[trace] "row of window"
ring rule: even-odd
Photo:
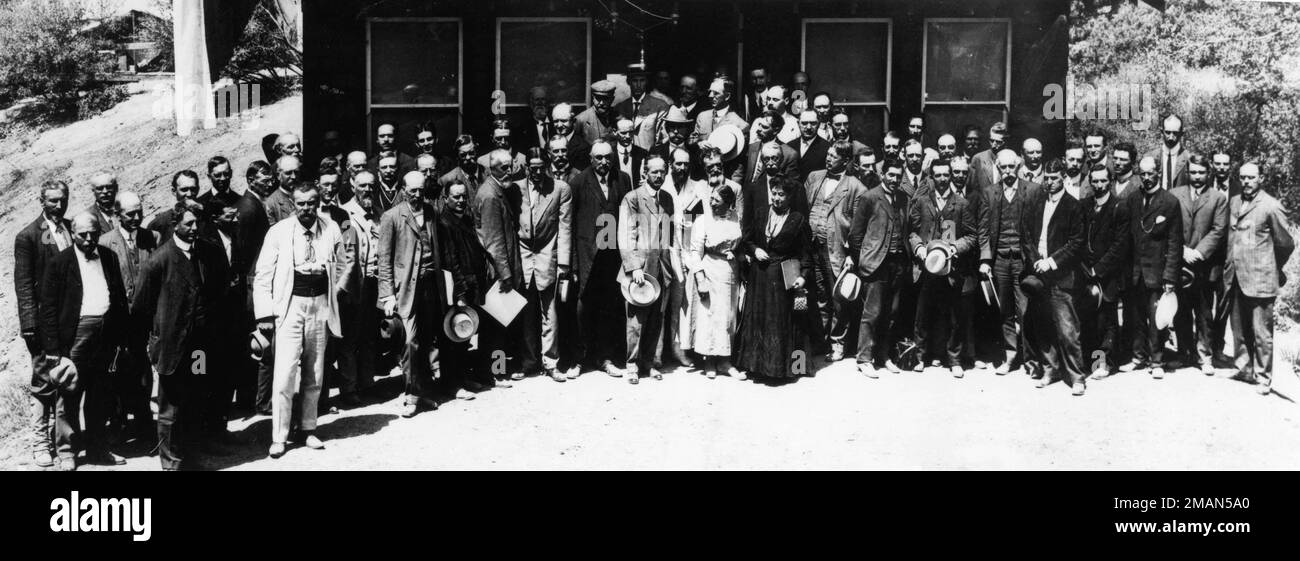
[[[440,131],[459,131],[459,112],[463,99],[463,32],[460,18],[376,18],[368,20],[368,109],[374,121],[409,115],[413,110],[438,123]],[[922,108],[930,118],[930,130],[958,130],[966,123],[984,125],[1003,118],[1010,101],[1010,55],[1011,25],[1008,19],[926,19],[924,25]],[[816,80],[815,89],[833,92],[835,104],[848,108],[869,139],[880,133],[891,102],[893,27],[891,19],[831,19],[811,18],[802,20],[802,68]],[[591,20],[587,18],[497,18],[496,87],[505,93],[507,107],[526,106],[529,89],[536,85],[546,85],[553,101],[587,105],[591,75]]]

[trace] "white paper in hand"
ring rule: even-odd
[[[488,289],[482,309],[504,327],[508,327],[527,303],[526,297],[513,289],[503,293],[500,289],[500,281],[497,281]]]

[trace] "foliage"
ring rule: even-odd
[[[60,0],[8,0],[0,12],[0,108],[17,100],[29,97],[41,97],[48,105],[53,118],[73,117],[77,114],[79,93],[95,86],[95,73],[106,65],[97,52],[99,46],[89,37],[77,32],[85,22],[80,6]]]
[[[282,13],[277,0],[260,0],[230,60],[220,75],[239,83],[256,83],[261,85],[261,103],[268,104],[286,96],[300,86],[301,80],[303,59],[296,27],[293,23],[293,15]]]
[[[1138,83],[1150,85],[1155,115],[1162,116],[1175,113],[1183,117],[1187,146],[1200,153],[1224,148],[1239,161],[1252,160],[1264,164],[1265,190],[1279,197],[1295,218],[1300,205],[1300,188],[1293,184],[1300,176],[1300,112],[1300,42],[1300,4],[1243,2],[1228,0],[1170,0],[1164,13],[1141,3],[1093,0],[1073,0],[1071,16],[1070,72],[1076,84],[1096,85]],[[1112,142],[1133,141],[1140,153],[1159,147],[1159,119],[1146,131],[1135,131],[1128,121],[1071,121],[1070,134],[1075,137],[1098,130]],[[1300,278],[1290,274],[1292,281],[1279,301],[1280,314],[1300,320]],[[1297,256],[1288,270],[1295,270]]]

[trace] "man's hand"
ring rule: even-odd
[[[502,279],[502,281],[498,283],[498,289],[500,293],[510,292],[512,288],[512,282],[508,279]]]
[[[1164,283],[1164,292],[1170,294],[1174,293],[1176,289],[1176,285],[1172,283]]]
[[[850,269],[854,267],[854,263],[852,258],[850,257],[846,257],[844,263],[844,267],[846,268],[850,268]]]
[[[638,269],[638,270],[633,271],[631,277],[634,283],[641,285],[645,283],[646,281],[645,275],[643,270]]]
[[[980,274],[987,278],[991,278],[993,273],[992,267],[986,263],[980,263],[979,270]]]
[[[468,307],[468,305],[466,301],[462,298],[458,299],[457,299],[456,303],[457,307],[459,307],[463,308]]]
[[[317,274],[325,270],[324,264],[316,263],[304,263],[294,267],[294,272],[301,274]]]
[[[800,275],[794,282],[790,288],[797,290],[803,287],[805,283],[805,279]]]
[[[762,248],[757,248],[759,249],[755,249],[754,255],[756,259],[760,262],[765,262],[769,261],[770,257],[768,253]]]
[[[1050,270],[1050,266],[1045,259],[1040,259],[1034,263],[1034,268],[1036,272],[1040,273],[1044,273]]]
[[[918,245],[916,248],[915,253],[916,257],[924,262],[925,256],[925,250],[924,246]]]
[[[388,298],[384,303],[383,311],[385,317],[393,317],[396,311],[397,305],[395,298]]]
[[[258,321],[257,327],[260,333],[269,338],[272,334],[274,330],[274,321],[270,318],[266,318]]]

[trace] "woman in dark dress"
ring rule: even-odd
[[[784,178],[772,182],[770,190],[770,211],[755,217],[751,228],[741,240],[740,252],[749,257],[750,263],[745,273],[746,291],[735,353],[735,366],[752,375],[775,380],[792,379],[806,373],[809,368],[803,323],[794,309],[796,296],[803,288],[811,274],[811,260],[807,245],[811,237],[808,222],[803,214],[790,209],[788,191],[803,187],[791,179]],[[782,271],[782,262],[790,259],[799,260],[801,274],[787,290]]]

